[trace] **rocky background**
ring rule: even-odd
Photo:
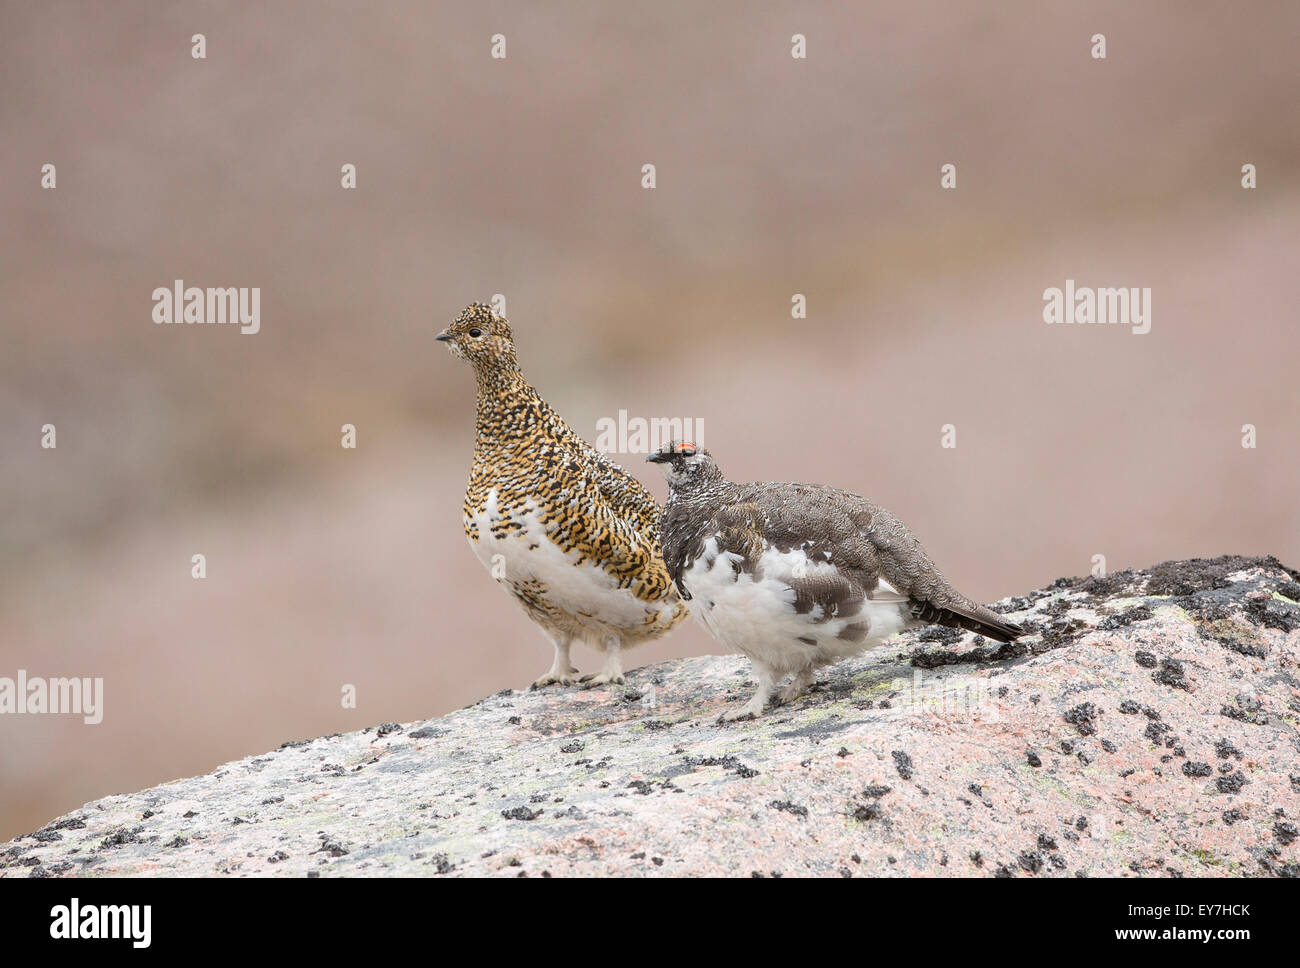
[[[900,636],[878,651],[824,671],[817,692],[758,720],[719,726],[717,714],[748,696],[748,662],[739,656],[672,660],[632,671],[626,686],[610,690],[504,691],[440,718],[286,743],[275,751],[226,764],[210,774],[97,801],[0,847],[0,876],[192,875],[267,876],[426,875],[1037,876],[1300,876],[1300,574],[1271,558],[1224,558],[1168,563],[1100,578],[1066,579],[995,606],[1034,632],[1011,646],[936,627]]]

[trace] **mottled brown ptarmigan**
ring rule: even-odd
[[[621,649],[665,634],[687,614],[670,580],[661,553],[659,534],[661,509],[646,487],[575,434],[521,375],[509,322],[484,305],[475,303],[436,337],[456,356],[471,363],[477,380],[476,443],[463,509],[464,531],[477,556],[555,645],[551,669],[533,683],[533,688],[578,682],[569,656],[572,642],[583,642],[606,655],[601,673],[581,678],[591,686],[624,682]]]
[[[789,483],[733,483],[727,480],[710,454],[695,444],[675,442],[646,458],[661,465],[671,489],[662,524],[664,555],[671,576],[694,615],[715,638],[750,657],[760,685],[747,705],[721,718],[731,720],[762,713],[777,682],[793,672],[793,681],[779,696],[788,702],[810,689],[816,668],[874,647],[903,628],[939,624],[975,631],[1005,643],[1024,633],[1022,629],[956,591],[934,565],[916,538],[892,513],[852,493],[825,486]]]

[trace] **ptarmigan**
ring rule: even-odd
[[[780,695],[781,702],[799,697],[811,686],[815,669],[872,647],[902,629],[927,624],[941,624],[976,631],[1005,643],[1024,631],[957,592],[937,569],[917,540],[895,515],[855,494],[825,486],[789,483],[732,483],[725,478],[710,453],[692,444],[675,442],[646,458],[660,464],[671,487],[662,523],[664,553],[670,575],[693,613],[714,637],[751,658],[760,685],[746,706],[721,718],[727,721],[761,714],[776,683],[793,672],[794,680]]]
[[[606,654],[602,672],[581,679],[593,686],[624,682],[621,649],[665,634],[687,614],[670,580],[661,554],[659,534],[660,508],[648,489],[577,436],[524,378],[518,366],[511,327],[488,307],[475,303],[435,338],[448,344],[449,351],[472,365],[477,381],[476,444],[463,509],[464,530],[475,553],[554,643],[552,668],[533,683],[533,688],[577,682],[570,658],[571,643],[578,640]]]

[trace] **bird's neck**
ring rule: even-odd
[[[543,418],[545,404],[517,367],[484,369],[476,368],[477,389],[476,406],[476,430],[480,444],[490,444],[508,439],[520,439]]]
[[[477,382],[480,395],[486,390],[503,390],[508,391],[520,385],[528,386],[517,363],[512,356],[508,358],[497,357],[490,360],[471,359],[471,365]]]
[[[694,481],[683,487],[670,487],[669,502],[692,509],[706,507],[719,502],[726,497],[733,485],[725,477],[717,476],[706,480]]]

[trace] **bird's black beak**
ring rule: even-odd
[[[435,337],[436,340],[445,342],[451,340],[452,338],[451,334],[446,330],[439,332]]]
[[[671,462],[673,455],[670,453],[656,452],[649,454],[646,458],[646,462],[658,463]]]

